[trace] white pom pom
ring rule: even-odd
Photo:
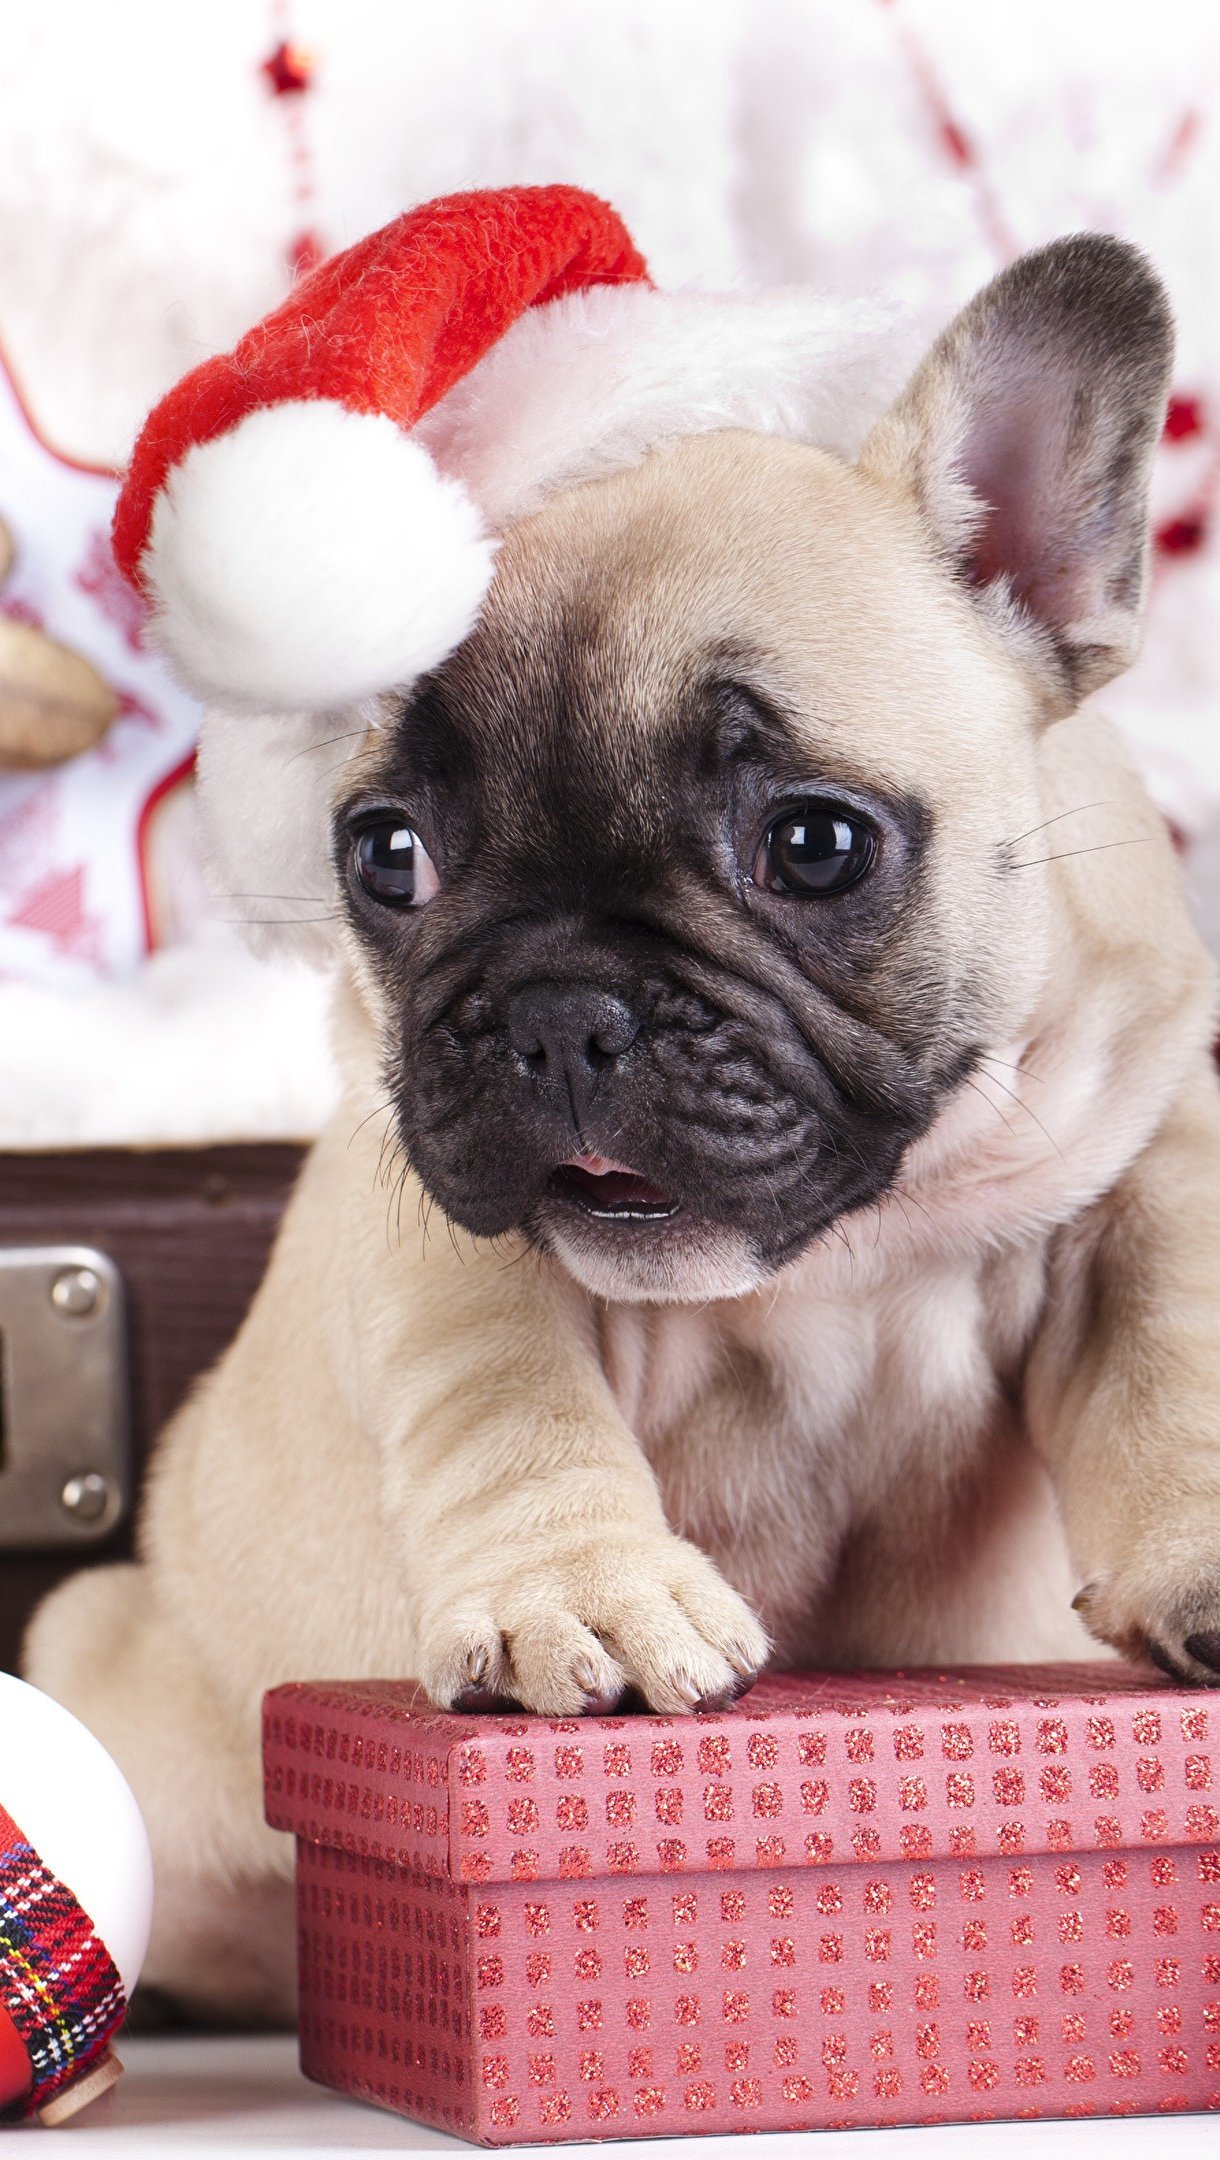
[[[189,450],[158,495],[142,570],[153,599],[157,638],[186,681],[203,696],[257,710],[329,707],[408,683],[440,662],[469,632],[490,580],[494,547],[465,488],[440,474],[424,449],[384,415],[355,413],[330,400],[291,401],[252,412],[227,434]]]

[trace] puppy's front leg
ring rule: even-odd
[[[1060,1239],[1052,1267],[1045,1323],[1029,1371],[1028,1406],[1032,1433],[1053,1471],[1082,1588],[1076,1607],[1093,1633],[1129,1654],[1146,1653],[1180,1677],[1220,1684],[1220,1090],[1210,1066],[1193,1077],[1158,1133],[1111,1193]]]
[[[419,1269],[421,1297],[401,1335],[380,1347],[377,1414],[385,1504],[403,1553],[405,1587],[415,1622],[418,1677],[441,1705],[506,1696],[537,1712],[565,1716],[612,1703],[630,1685],[660,1712],[680,1712],[737,1694],[766,1659],[767,1639],[754,1615],[703,1554],[668,1529],[653,1472],[616,1406],[600,1367],[593,1316],[584,1298],[541,1269],[475,1248],[459,1267],[450,1253]]]

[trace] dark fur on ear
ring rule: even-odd
[[[1151,267],[1137,249],[1112,236],[1081,233],[1020,258],[977,295],[942,335],[898,401],[872,432],[861,455],[861,469],[916,495],[940,551],[977,591],[981,607],[1042,674],[1060,711],[1077,702],[1130,665],[1138,649],[1148,570],[1148,492],[1152,458],[1162,428],[1172,355],[1172,323],[1166,293]]]

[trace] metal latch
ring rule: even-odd
[[[105,1253],[87,1246],[0,1247],[0,1550],[83,1547],[108,1537],[128,1507],[131,1456],[123,1283],[115,1264]]]

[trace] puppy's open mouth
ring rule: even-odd
[[[643,1221],[664,1219],[678,1212],[680,1204],[631,1167],[594,1154],[581,1154],[568,1159],[552,1175],[550,1182],[552,1194],[579,1207],[587,1215],[611,1221]]]

